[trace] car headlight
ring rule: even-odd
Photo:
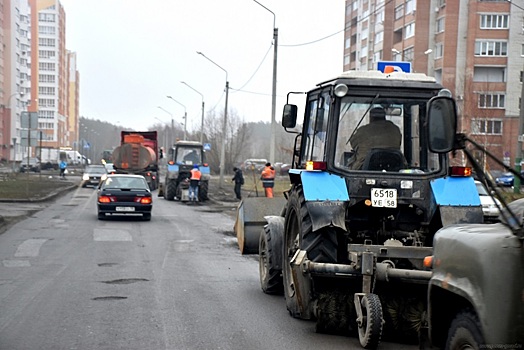
[[[88,174],[84,174],[82,178],[84,181],[90,180],[89,179],[89,175]]]
[[[101,181],[105,181],[107,178],[107,174],[103,174],[101,177]]]

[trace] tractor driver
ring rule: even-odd
[[[399,128],[392,122],[385,119],[386,113],[382,107],[375,107],[370,110],[370,123],[359,127],[350,139],[351,146],[355,152],[350,161],[349,168],[355,170],[361,169],[368,152],[373,148],[377,148],[400,149],[402,136]]]

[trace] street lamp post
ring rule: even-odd
[[[157,106],[157,107],[170,115],[171,119],[171,136],[169,140],[170,141],[167,141],[168,144],[166,150],[171,147],[172,144],[174,144],[175,137],[174,126],[174,121],[173,114],[168,111],[160,106]]]
[[[225,72],[226,76],[226,83],[225,87],[226,91],[225,104],[225,109],[223,121],[222,134],[223,137],[220,158],[220,167],[219,188],[223,188],[224,181],[225,155],[226,138],[227,126],[227,121],[228,99],[229,84],[228,77],[228,72],[223,68],[219,65],[206,56],[201,52],[197,52],[197,54],[201,55],[216,66]]]
[[[204,112],[205,106],[203,94],[198,91],[185,82],[183,81],[181,81],[181,83],[187,86],[194,91],[200,95],[202,99],[202,109],[201,114],[202,112],[201,119],[201,124],[200,139],[200,143],[203,143],[203,138],[204,120]]]
[[[183,116],[184,122],[184,140],[186,140],[187,130],[187,113],[186,106],[176,100],[172,97],[170,96],[168,96],[166,97],[172,100],[180,105],[184,108],[184,118]]]
[[[270,152],[269,161],[274,164],[275,158],[275,148],[276,139],[275,141],[276,127],[276,120],[275,116],[276,112],[276,99],[277,65],[278,36],[278,28],[276,28],[276,16],[273,12],[263,5],[256,0],[253,0],[258,4],[272,14],[274,18],[273,29],[274,48],[273,67],[272,95],[272,103],[271,124],[270,147]]]

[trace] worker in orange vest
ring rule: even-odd
[[[276,173],[274,168],[273,168],[269,162],[265,164],[265,168],[263,170],[261,174],[261,178],[263,186],[265,190],[265,196],[268,198],[273,198],[273,191],[275,176]]]
[[[189,191],[189,198],[190,202],[197,202],[198,200],[198,193],[199,183],[202,175],[199,169],[199,166],[195,164],[191,170],[190,172],[191,174],[190,178]]]

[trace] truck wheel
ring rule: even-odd
[[[176,185],[174,181],[172,181],[166,180],[164,184],[165,189],[164,190],[164,198],[171,201],[174,199],[176,192]]]
[[[331,228],[324,228],[314,232],[312,229],[312,222],[307,209],[302,187],[297,185],[290,193],[287,207],[284,234],[284,252],[282,270],[283,274],[285,299],[288,310],[293,317],[300,317],[300,313],[296,296],[294,282],[292,277],[290,261],[299,249],[306,250],[308,259],[315,262],[330,263],[337,262],[337,244],[336,231]]]
[[[271,294],[281,295],[283,291],[283,283],[281,273],[281,269],[277,268],[278,262],[274,259],[281,254],[275,253],[282,249],[281,240],[275,239],[278,237],[273,237],[270,229],[270,225],[265,225],[260,235],[259,246],[259,271],[261,287],[264,293]]]
[[[383,321],[382,308],[379,297],[375,294],[370,293],[363,295],[360,302],[360,306],[362,311],[362,320],[357,320],[358,326],[358,333],[361,346],[367,349],[375,349],[377,348],[381,338],[383,326]]]
[[[199,199],[201,202],[207,200],[208,200],[208,181],[201,181],[199,187]]]
[[[467,349],[479,349],[482,344],[484,344],[484,340],[482,334],[479,320],[476,314],[471,310],[465,310],[457,314],[457,315],[451,324],[446,343],[446,350]]]

